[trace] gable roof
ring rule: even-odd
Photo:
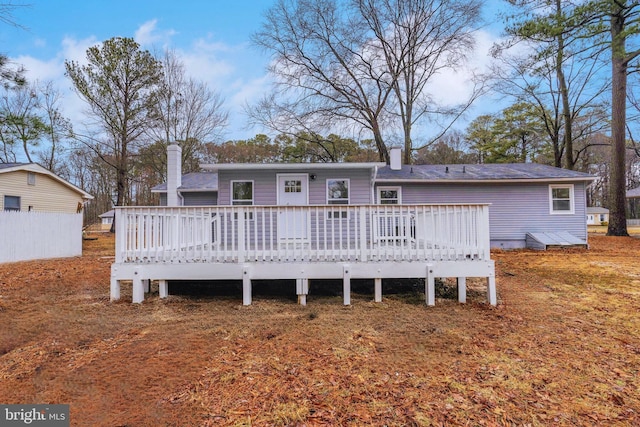
[[[640,187],[638,187],[627,191],[626,193],[626,197],[629,198],[640,198]]]
[[[0,174],[18,171],[24,171],[37,173],[48,176],[54,180],[76,192],[80,193],[83,199],[89,200],[94,198],[93,196],[62,178],[36,163],[2,163],[0,166]]]
[[[473,182],[486,183],[554,181],[593,181],[595,177],[585,173],[544,165],[530,163],[513,163],[509,164],[464,164],[442,165],[403,165],[400,170],[393,170],[388,166],[379,169],[375,182],[441,182],[460,183]]]
[[[587,207],[586,209],[586,213],[589,214],[607,214],[609,213],[609,209],[601,207]]]
[[[195,192],[209,192],[218,191],[218,174],[214,172],[192,172],[181,176],[181,185],[179,188],[180,191]],[[151,189],[151,192],[158,193],[167,193],[167,183],[165,182],[156,186]]]

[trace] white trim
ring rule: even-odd
[[[575,214],[575,205],[574,184],[549,184],[549,211],[551,215],[570,215]],[[569,189],[569,198],[570,210],[554,210],[553,205],[554,198],[553,197],[553,189]]]
[[[393,184],[410,183],[416,184],[431,183],[443,184],[456,183],[474,183],[483,184],[490,183],[492,184],[497,183],[543,183],[552,181],[555,182],[590,182],[595,180],[595,177],[558,178],[552,177],[545,178],[512,179],[466,179],[462,180],[458,179],[419,179],[421,178],[409,179],[378,178],[374,181],[378,184],[382,184],[389,185]]]
[[[378,204],[382,204],[381,201],[381,191],[397,191],[397,196],[398,204],[402,204],[402,187],[400,186],[378,186],[377,189],[376,196],[376,200]]]
[[[329,197],[329,181],[345,181],[347,185],[347,201],[346,205],[350,205],[351,193],[351,187],[349,178],[327,178],[325,181],[325,187],[326,205],[345,205],[341,203],[330,203],[330,200],[344,200],[342,199],[334,199]]]
[[[237,182],[243,182],[241,183],[251,182],[252,184],[251,201],[250,205],[254,205],[255,203],[255,184],[254,180],[231,180],[230,183],[230,195],[229,204],[233,206],[234,199],[233,196],[233,184]],[[238,206],[243,206],[241,205],[235,205]]]
[[[385,163],[375,162],[369,163],[283,163],[279,164],[259,163],[244,163],[210,164],[201,164],[200,167],[204,170],[208,171],[225,170],[277,170],[300,171],[335,169],[373,169],[387,165]]]

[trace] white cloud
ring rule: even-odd
[[[473,83],[472,81],[474,74],[486,74],[489,70],[492,59],[490,52],[491,47],[500,40],[488,32],[480,30],[475,34],[475,46],[464,64],[454,70],[448,69],[443,70],[436,76],[431,81],[428,88],[431,94],[437,102],[447,105],[453,105],[463,103],[467,101],[473,90]]]
[[[157,18],[144,23],[135,31],[134,38],[141,46],[150,46],[158,43],[164,46],[168,45],[170,43],[171,39],[177,32],[171,29],[162,31],[157,30]]]

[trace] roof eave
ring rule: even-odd
[[[549,177],[547,178],[534,178],[512,179],[466,179],[462,180],[454,179],[424,179],[416,178],[408,179],[378,178],[374,181],[377,183],[525,183],[548,182],[591,182],[595,180],[595,177],[578,177],[568,178],[570,177],[558,178]]]
[[[200,166],[203,170],[212,171],[222,170],[226,171],[233,170],[272,170],[276,169],[283,170],[312,170],[335,169],[373,169],[387,165],[383,162],[369,162],[367,163],[284,163],[280,164],[266,163],[261,163],[257,164],[253,163],[223,164],[201,164]]]

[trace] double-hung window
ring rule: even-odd
[[[20,211],[20,197],[18,196],[4,196],[4,210],[7,211]]]
[[[231,181],[231,205],[254,205],[254,181]]]
[[[574,186],[571,184],[556,184],[549,186],[550,208],[550,214],[574,214]]]
[[[401,204],[402,202],[401,191],[401,187],[378,187],[378,204]]]
[[[350,183],[349,179],[327,179],[327,204],[332,205],[348,205],[350,198]],[[337,218],[346,219],[348,216],[348,210],[337,210],[333,211],[328,211],[328,219],[339,219]]]
[[[349,179],[327,179],[327,204],[349,204],[349,189],[350,183]]]

